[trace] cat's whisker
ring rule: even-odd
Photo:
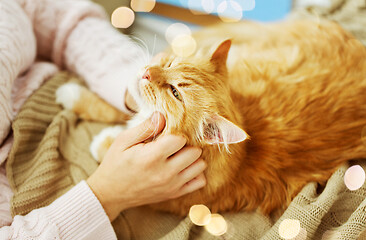
[[[144,59],[146,64],[145,65],[150,62],[150,61],[152,57],[152,52],[150,53],[148,46],[142,39],[136,36],[132,36],[131,34],[131,38],[137,43],[141,50],[142,54],[142,56],[146,59]]]
[[[136,41],[142,48],[143,46],[147,53],[148,51],[149,53],[149,49],[147,44],[140,38],[135,35],[130,35],[131,38],[135,41]]]
[[[156,44],[157,35],[155,33],[154,37],[153,48],[151,54],[151,56],[154,55]]]
[[[156,124],[154,131],[155,132],[157,132],[158,128],[158,127]],[[159,113],[158,118],[158,122],[160,122],[161,118],[160,120],[161,117]],[[154,107],[153,106],[154,110],[153,112],[157,112],[157,110],[155,106]],[[157,136],[155,136],[157,135],[153,136],[153,140],[155,140]]]
[[[146,56],[146,52],[145,52],[141,49],[140,48],[142,55],[142,57],[140,58],[135,58],[137,59],[132,58],[131,61],[132,61],[142,68],[142,67],[146,66],[149,62],[150,61],[148,56]]]

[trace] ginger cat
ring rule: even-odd
[[[169,50],[158,63],[146,67],[144,71],[130,86],[128,90],[135,99],[140,108],[139,116],[147,117],[155,110],[163,113],[166,118],[166,127],[163,133],[183,134],[188,140],[188,144],[203,148],[202,158],[208,163],[206,174],[207,185],[202,189],[177,199],[153,205],[157,209],[185,216],[193,204],[206,204],[213,212],[224,211],[254,210],[258,208],[266,215],[285,209],[293,198],[306,183],[313,181],[324,184],[333,172],[344,162],[351,159],[366,157],[366,149],[361,140],[361,132],[366,123],[366,48],[334,22],[325,21],[317,22],[299,21],[270,24],[262,24],[246,22],[219,25],[201,30],[194,35],[198,49],[194,55],[186,58],[177,57]],[[82,97],[73,105],[91,101]],[[103,111],[95,107],[84,111]],[[101,145],[100,152],[105,151],[106,147]]]

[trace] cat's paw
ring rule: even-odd
[[[76,102],[80,99],[81,87],[81,86],[75,83],[66,83],[57,89],[56,94],[56,103],[60,104],[66,109],[73,109],[74,106]]]
[[[93,157],[96,161],[101,162],[105,154],[113,142],[120,132],[121,132],[126,128],[119,126],[115,126],[113,127],[109,127],[102,130],[98,135],[94,136],[92,141],[90,145],[90,151]]]

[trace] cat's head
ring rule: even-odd
[[[246,139],[247,135],[241,128],[237,126],[239,123],[237,117],[233,111],[233,104],[230,95],[226,62],[228,54],[231,44],[231,40],[226,40],[220,44],[214,52],[207,57],[202,57],[195,56],[183,59],[172,54],[166,55],[160,58],[157,62],[146,67],[136,82],[129,87],[129,91],[139,105],[141,111],[145,111],[149,112],[158,111],[163,113],[166,119],[166,132],[184,134],[194,144],[224,144],[237,143]]]

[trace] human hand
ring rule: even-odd
[[[206,167],[205,162],[199,158],[201,154],[201,149],[194,147],[185,146],[186,142],[185,138],[181,136],[169,135],[162,135],[152,142],[144,143],[144,141],[157,135],[165,127],[165,120],[162,114],[158,113],[154,113],[152,117],[134,128],[126,130],[119,135],[109,149],[99,167],[87,180],[90,187],[100,201],[111,221],[115,219],[122,210],[137,206],[154,203],[178,197],[196,190],[204,186],[206,182],[203,172]]]

